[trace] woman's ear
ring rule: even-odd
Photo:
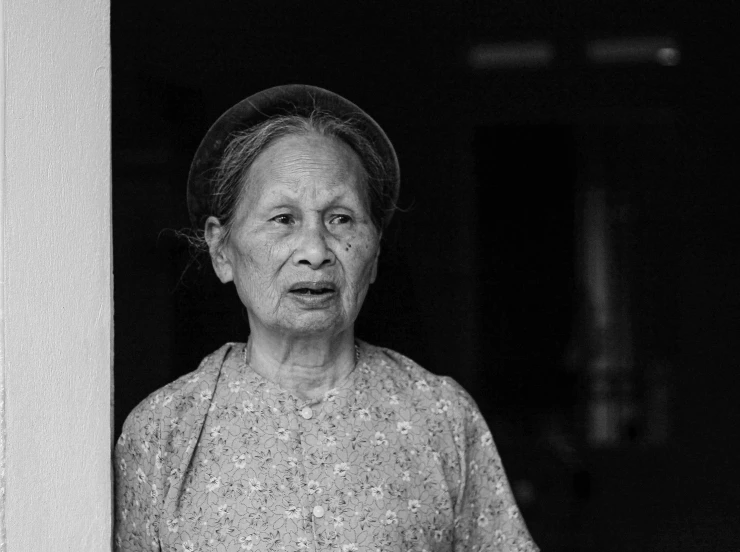
[[[377,277],[379,258],[381,248],[380,245],[382,234],[378,239],[378,246],[373,263],[370,281],[370,285],[371,284],[375,283]]]
[[[233,268],[230,260],[227,254],[225,245],[223,241],[225,230],[218,219],[213,216],[209,216],[205,224],[205,239],[208,245],[210,255],[215,273],[222,283],[233,281]]]

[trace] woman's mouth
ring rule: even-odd
[[[322,304],[336,295],[337,291],[336,287],[332,282],[324,281],[313,282],[306,281],[299,282],[290,287],[289,294],[295,298],[303,304],[315,306]]]
[[[302,294],[322,294],[336,291],[336,285],[330,281],[322,280],[324,281],[303,281],[297,282],[290,287],[289,291]]]
[[[321,295],[334,292],[334,290],[327,288],[315,289],[305,288],[291,289],[291,293],[302,295]]]

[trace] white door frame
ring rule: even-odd
[[[4,62],[0,67],[0,369],[0,550],[11,552],[65,550],[100,552],[111,547],[112,323],[109,0],[0,0],[0,48]]]

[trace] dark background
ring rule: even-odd
[[[283,0],[232,3],[126,0],[112,5],[115,336],[115,420],[117,433],[127,413],[150,392],[196,367],[201,358],[227,341],[244,341],[249,330],[233,288],[218,284],[208,263],[192,263],[187,244],[173,233],[188,226],[184,187],[191,157],[205,131],[221,112],[250,93],[278,84],[307,82],[338,92],[364,108],[382,125],[396,146],[402,169],[401,207],[385,239],[378,283],[373,286],[358,324],[358,337],[403,352],[434,372],[454,376],[473,394],[490,424],[532,535],[544,551],[740,550],[739,407],[740,270],[737,223],[738,148],[737,7],[682,1],[350,2]],[[606,335],[629,360],[611,371],[605,392],[595,384],[593,322],[583,256],[589,192],[605,191],[615,310],[628,339]],[[654,63],[599,65],[587,61],[583,47],[590,38],[673,36],[681,48],[681,62],[673,68]],[[549,68],[474,71],[466,61],[473,44],[531,40],[550,40],[558,54]],[[628,412],[608,443],[594,441],[592,405],[606,402]]]

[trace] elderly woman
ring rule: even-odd
[[[326,90],[298,85],[278,87],[253,95],[224,113],[209,131],[196,153],[188,183],[188,203],[194,225],[207,246],[216,275],[224,284],[232,281],[248,315],[250,334],[246,343],[228,343],[204,359],[199,368],[151,395],[129,415],[116,448],[117,492],[116,546],[119,550],[208,551],[391,551],[536,550],[515,503],[491,435],[472,398],[452,379],[432,374],[399,353],[359,341],[352,330],[368,289],[376,277],[382,232],[390,220],[399,189],[399,170],[393,146],[376,122],[354,104]]]

